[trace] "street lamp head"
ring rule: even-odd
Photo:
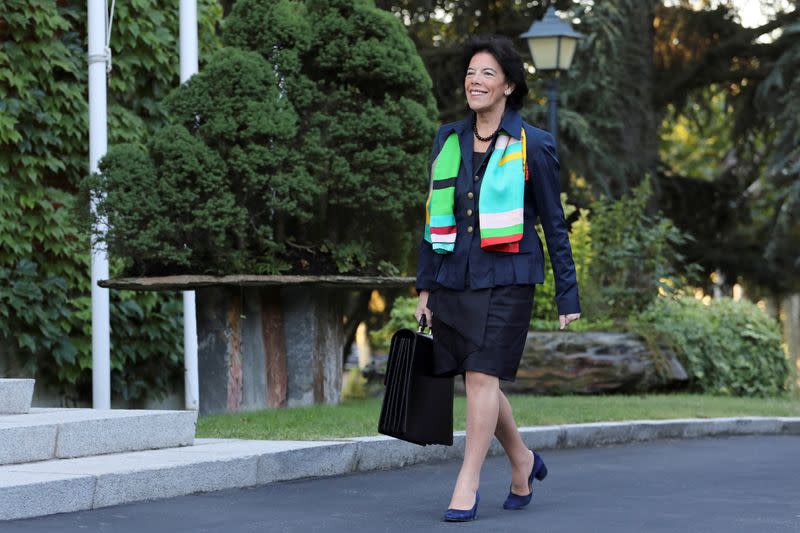
[[[538,70],[547,71],[567,71],[571,65],[578,39],[583,38],[583,34],[576,32],[569,23],[561,19],[555,12],[555,8],[551,5],[547,10],[542,20],[534,22],[526,33],[521,34],[520,37],[527,39],[534,65]]]

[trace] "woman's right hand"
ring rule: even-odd
[[[415,312],[415,317],[418,324],[424,312],[428,327],[430,327],[432,322],[432,312],[428,309],[427,304],[429,296],[429,291],[425,290],[421,290],[419,294],[418,301]]]

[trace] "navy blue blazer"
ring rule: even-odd
[[[420,245],[416,281],[416,291],[429,290],[438,286],[461,290],[468,286],[474,289],[516,284],[529,285],[544,283],[543,247],[534,226],[538,216],[542,224],[555,279],[556,301],[559,314],[580,313],[576,274],[564,215],[560,200],[559,164],[552,134],[523,122],[518,112],[507,109],[501,121],[500,128],[515,138],[520,138],[522,127],[526,131],[528,178],[525,188],[523,235],[518,253],[495,252],[485,251],[481,248],[478,218],[478,202],[481,176],[474,176],[472,115],[462,120],[440,126],[434,142],[431,161],[435,159],[449,134],[455,131],[459,136],[462,157],[455,187],[455,214],[457,231],[454,252],[445,254],[434,253],[430,244],[422,237]]]

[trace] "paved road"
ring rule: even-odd
[[[250,489],[227,491],[0,524],[1,533],[98,531],[119,533],[202,532],[364,532],[471,531],[478,532],[595,533],[659,532],[746,533],[800,532],[800,436],[740,437],[659,442],[591,449],[550,451],[543,453],[551,474],[535,491],[534,505],[524,511],[505,511],[500,508],[509,484],[510,473],[503,457],[489,459],[484,469],[478,522],[454,524],[440,522],[459,464],[455,462],[433,465],[419,465],[399,470],[281,483]]]

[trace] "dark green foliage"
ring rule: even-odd
[[[64,403],[89,400],[91,356],[89,237],[78,227],[76,214],[89,211],[72,193],[84,177],[88,166],[88,132],[86,40],[86,1],[4,0],[0,9],[0,272],[0,368],[0,374],[37,378],[37,389],[61,394]],[[109,142],[131,142],[143,145],[148,131],[162,124],[167,112],[162,100],[167,91],[178,84],[178,6],[149,0],[116,3],[111,40],[113,63],[108,90]],[[166,395],[181,377],[181,301],[170,295],[111,292],[112,347],[112,391],[115,397],[138,400]],[[222,12],[214,0],[198,0],[201,63],[219,44],[214,28]],[[119,274],[119,265],[112,257],[112,274]]]
[[[111,379],[112,391],[123,399],[142,401],[149,398],[159,399],[176,390],[176,384],[181,382],[184,376],[182,335],[183,327],[182,314],[183,304],[180,294],[136,293],[129,291],[116,291],[112,293],[111,324],[112,338]]]
[[[87,5],[85,1],[4,0],[0,14],[0,175],[52,184],[60,188],[73,189],[84,176],[88,165],[86,147],[88,141],[86,38]],[[168,90],[178,84],[177,53],[178,10],[176,6],[161,5],[155,0],[116,3],[111,46],[114,62],[108,88],[109,138],[111,142],[140,142],[147,130],[163,121],[165,113],[161,100]],[[217,48],[214,26],[221,10],[214,0],[200,0],[198,10],[201,41],[201,58],[207,57],[207,50]]]
[[[48,381],[75,384],[80,367],[80,356],[90,353],[90,342],[83,334],[80,313],[81,307],[76,289],[89,290],[88,239],[80,239],[70,219],[69,207],[73,201],[72,195],[56,189],[41,187],[30,181],[14,181],[4,178],[0,187],[0,276],[4,281],[0,286],[0,343],[10,353],[0,364],[5,364],[8,375],[35,375]]]
[[[300,75],[303,69],[303,56],[310,51],[313,34],[308,18],[306,4],[293,0],[277,0],[273,2],[250,0],[241,0],[236,3],[236,10],[225,18],[224,25],[224,40],[226,45],[260,53],[270,64],[275,66],[280,88],[286,93],[290,93],[293,104],[298,107],[305,107],[311,104],[313,87],[309,80]]]
[[[88,397],[91,381],[91,310],[88,236],[80,233],[72,216],[75,198],[69,193],[29,182],[3,179],[0,189],[0,276],[4,281],[0,286],[0,353],[0,374],[11,376],[33,376],[44,386],[56,387],[66,403]],[[113,393],[125,399],[159,398],[171,390],[170,385],[182,374],[180,300],[153,294],[144,295],[127,292],[113,292],[111,296],[112,341],[111,356]]]
[[[133,146],[110,152],[103,165],[103,177],[88,184],[109,193],[102,202],[101,214],[106,214],[113,229],[106,238],[111,252],[130,258],[129,274],[162,274],[192,271],[218,274],[238,272],[269,273],[304,268],[290,263],[287,254],[299,245],[310,253],[326,255],[339,272],[409,270],[416,233],[422,226],[422,206],[428,178],[426,169],[436,115],[429,77],[403,27],[394,17],[365,1],[311,0],[306,2],[247,0],[237,2],[225,23],[225,48],[215,55],[204,70],[165,99],[173,126],[148,145],[148,154],[136,152]],[[128,183],[138,171],[153,184],[132,186]]]
[[[276,64],[281,86],[300,117],[300,135],[296,144],[308,165],[308,172],[321,186],[310,223],[297,224],[298,211],[287,222],[287,235],[315,244],[325,243],[336,252],[339,271],[357,270],[360,265],[386,260],[407,271],[416,234],[419,227],[427,180],[427,162],[436,116],[430,79],[402,25],[390,14],[373,8],[367,1],[313,0],[303,3],[285,1],[273,3],[254,0],[238,1],[225,25],[225,43],[252,48]]]
[[[590,223],[591,246],[594,251],[588,270],[590,280],[584,292],[596,315],[623,320],[647,306],[660,290],[669,293],[678,289],[683,281],[675,265],[683,265],[683,257],[676,251],[689,237],[681,233],[669,219],[659,214],[653,215],[647,214],[645,207],[651,195],[650,180],[646,179],[639,185],[619,200],[601,199],[592,204]],[[694,267],[684,266],[683,272],[694,273]]]
[[[275,231],[281,234],[284,219],[293,215],[302,223],[314,216],[310,209],[313,200],[320,190],[318,182],[308,171],[308,167],[296,144],[299,140],[298,115],[289,99],[282,95],[273,66],[257,53],[234,48],[225,48],[214,55],[206,69],[172,94],[167,100],[171,116],[198,139],[198,149],[202,147],[224,164],[221,186],[229,190],[235,199],[236,219],[241,220],[246,227],[237,226],[234,218],[208,219],[220,231],[227,231],[232,242],[216,250],[238,250],[244,255],[241,263],[208,267],[218,271],[240,269],[256,272],[277,270],[277,263],[264,254],[269,251],[271,256],[281,247],[275,243]],[[172,174],[187,172],[178,161],[168,168],[161,168],[160,173],[168,180]],[[206,263],[191,261],[192,265],[199,266]],[[202,183],[195,183],[194,188],[202,189]],[[193,188],[188,180],[185,185]]]
[[[633,328],[654,345],[665,345],[675,350],[689,375],[691,385],[695,390],[717,394],[743,396],[773,396],[786,392],[789,373],[789,364],[781,344],[779,325],[751,302],[723,298],[713,299],[708,306],[693,297],[659,298],[638,317]]]
[[[563,189],[572,201],[583,207],[599,196],[620,197],[649,173],[655,176],[652,208],[659,207],[685,232],[697,236],[697,242],[681,249],[707,272],[722,271],[727,279],[780,294],[797,290],[800,279],[800,221],[800,181],[796,179],[800,135],[798,126],[800,14],[797,2],[762,2],[767,19],[761,27],[744,27],[737,2],[696,2],[692,0],[629,0],[530,2],[507,0],[377,0],[378,5],[393,11],[409,30],[432,76],[441,118],[449,121],[465,112],[458,46],[471,33],[497,33],[517,39],[518,50],[529,63],[528,47],[517,36],[542,15],[547,5],[553,5],[587,37],[580,42],[571,70],[560,78],[559,134]],[[531,95],[522,115],[534,125],[546,125],[545,73],[530,76]],[[696,122],[699,143],[680,138],[663,139],[659,155],[659,129],[674,122]],[[701,193],[712,197],[707,203],[697,199]],[[698,184],[698,178],[713,182]]]
[[[595,330],[627,329],[627,318],[645,308],[659,292],[673,293],[679,289],[689,275],[696,271],[696,266],[686,264],[676,248],[690,238],[678,230],[669,219],[659,214],[649,216],[643,207],[652,197],[649,178],[619,200],[599,199],[587,209],[577,210],[578,217],[572,224],[570,235],[571,246],[580,293],[582,317],[570,330]],[[545,253],[545,282],[536,287],[534,311],[531,322],[531,328],[545,330],[558,329],[558,312],[554,298],[555,286],[549,255]],[[562,192],[562,204],[567,218],[575,218],[576,207],[566,203],[566,197]],[[537,226],[541,241],[545,244],[541,228]],[[681,265],[683,270],[677,270],[676,265]]]
[[[647,173],[655,171],[658,158],[658,112],[653,99],[655,70],[653,56],[655,34],[653,20],[661,0],[611,0],[590,5],[586,3],[575,7],[575,16],[582,21],[577,30],[586,34],[586,38],[580,41],[573,66],[562,81],[562,102],[565,128],[562,156],[567,166],[586,178],[596,195],[619,197],[640,182]]]
[[[100,214],[108,217],[111,228],[106,237],[111,254],[130,259],[129,272],[139,275],[153,275],[169,273],[274,272],[281,266],[274,253],[281,249],[274,241],[275,220],[294,214],[303,222],[312,216],[309,207],[319,187],[308,174],[302,159],[293,152],[293,143],[297,136],[297,114],[286,98],[281,97],[272,66],[258,54],[233,48],[225,48],[216,53],[205,69],[171,94],[165,102],[175,123],[162,129],[151,138],[146,151],[127,144],[112,148],[102,164],[102,177],[96,176],[87,181],[86,188],[108,194],[100,204]]]
[[[763,231],[760,241],[763,245],[764,256],[772,268],[768,274],[774,291],[800,291],[800,74],[800,21],[785,29],[781,40],[788,43],[787,48],[777,61],[774,68],[759,87],[756,100],[766,117],[777,130],[771,145],[771,155],[762,189],[753,202],[762,217]]]
[[[210,271],[219,265],[215,250],[232,244],[227,236],[244,239],[244,217],[225,181],[225,166],[219,156],[180,126],[168,126],[154,135],[149,144],[149,153],[132,145],[121,145],[112,148],[104,159],[101,167],[102,175],[93,176],[86,185],[93,190],[103,190],[107,196],[98,209],[98,214],[112,221],[106,237],[113,245],[109,250],[112,256],[131,258],[133,271],[144,270],[139,265],[171,265],[176,272],[187,272],[192,264],[207,264]],[[153,247],[152,242],[160,242],[160,247]]]
[[[68,7],[55,2],[23,0],[4,0],[0,15],[0,175],[21,180],[66,183],[85,172],[86,156],[83,147],[89,129],[85,126],[87,111],[84,95],[86,76],[84,65],[85,53],[81,36],[76,27],[83,13],[73,5]]]

